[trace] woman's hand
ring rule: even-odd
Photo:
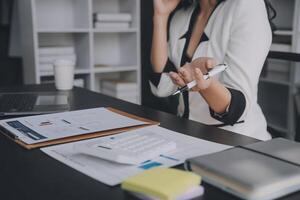
[[[177,6],[181,0],[154,0],[154,11],[155,15],[164,16],[168,16]]]
[[[199,58],[190,63],[189,63],[181,67],[178,71],[178,73],[172,72],[171,71],[170,76],[174,84],[179,85],[177,86],[182,87],[194,80],[196,80],[197,84],[195,87],[190,90],[194,91],[198,91],[197,92],[205,90],[210,87],[212,80],[208,79],[209,80],[204,80],[204,74],[205,74],[212,68],[216,65],[216,61],[214,59],[210,58]]]

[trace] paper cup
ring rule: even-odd
[[[56,60],[54,63],[54,67],[55,85],[57,90],[70,90],[73,88],[74,80],[74,74],[75,62],[71,60]]]

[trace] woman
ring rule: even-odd
[[[178,96],[177,115],[210,125],[214,125],[224,129],[266,141],[272,137],[268,132],[265,118],[257,102],[257,89],[260,74],[272,41],[272,32],[268,12],[271,10],[267,1],[257,0],[154,0],[154,28],[151,55],[151,60],[154,73],[150,79],[151,92],[160,97],[165,97],[169,96],[180,87],[193,80],[197,80],[197,86],[190,91]],[[218,63],[225,63],[229,66],[227,70],[218,76],[207,80],[202,79],[204,74]]]

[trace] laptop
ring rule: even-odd
[[[20,116],[29,115],[46,114],[66,111],[70,110],[68,96],[66,93],[58,92],[24,92],[22,93],[0,93],[0,116]]]

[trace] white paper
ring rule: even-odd
[[[99,181],[111,186],[119,184],[127,178],[145,170],[156,166],[165,167],[172,167],[184,163],[185,159],[216,152],[232,147],[229,146],[207,141],[182,134],[157,126],[148,127],[122,133],[113,136],[109,136],[88,140],[60,145],[44,148],[41,150],[50,156],[75,169]],[[143,163],[137,166],[133,165],[125,165],[107,161],[102,159],[78,153],[73,148],[73,144],[86,143],[107,140],[111,137],[118,137],[118,135],[129,134],[143,134],[153,132],[165,139],[176,142],[176,150]]]
[[[112,112],[105,108],[93,108],[95,109],[90,109],[45,115],[17,118],[6,120],[0,121],[0,125],[4,127],[12,133],[16,135],[21,140],[28,144],[33,144],[50,140],[85,134],[126,127],[134,126],[138,125],[147,124],[147,122],[140,121],[132,119],[128,117]],[[17,124],[16,126],[13,124]],[[18,126],[18,128],[14,127]]]

